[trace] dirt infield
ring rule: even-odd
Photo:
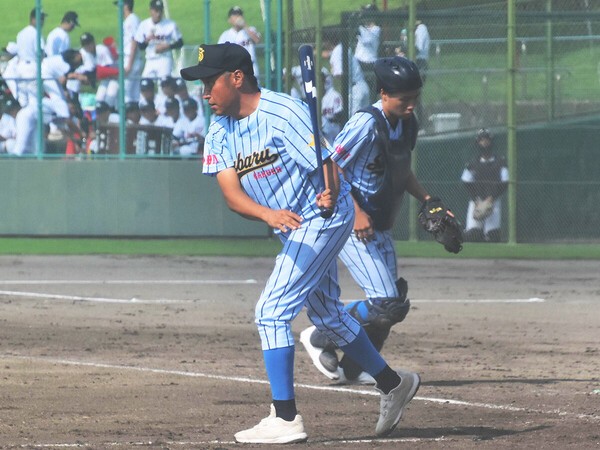
[[[26,257],[0,257],[0,448],[201,449],[260,448],[233,443],[233,434],[267,416],[270,397],[257,334],[253,321],[253,306],[272,267],[272,259],[160,257]],[[296,355],[297,400],[310,441],[285,448],[344,449],[432,448],[531,449],[600,448],[600,261],[506,261],[408,259],[402,265],[413,307],[405,321],[395,327],[382,352],[392,366],[418,370],[424,382],[398,428],[385,440],[373,437],[379,401],[371,387],[331,385],[313,366],[299,343]],[[359,299],[362,295],[343,268],[340,273],[343,299]],[[293,323],[296,336],[309,324],[304,313]]]

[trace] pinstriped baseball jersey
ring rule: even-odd
[[[288,209],[300,215],[304,219],[298,229],[278,233],[284,246],[276,259],[275,266],[256,306],[255,318],[264,351],[295,345],[290,323],[305,306],[311,321],[339,346],[353,342],[360,330],[358,322],[343,310],[343,305],[339,300],[340,291],[337,279],[336,257],[347,240],[352,228],[354,209],[347,183],[342,180],[334,215],[328,219],[322,219],[315,201],[320,186],[309,112],[306,104],[288,95],[262,89],[258,108],[247,117],[237,120],[226,116],[218,117],[210,126],[205,143],[203,172],[211,176],[227,168],[235,168],[243,189],[256,202],[275,210]],[[325,143],[322,148],[324,160],[333,152]]]
[[[308,220],[320,214],[320,210],[315,204],[315,199],[319,189],[316,155],[312,138],[311,123],[308,108],[304,103],[285,94],[278,93],[262,88],[259,107],[249,116],[240,120],[236,120],[226,116],[218,117],[209,127],[205,145],[203,170],[205,174],[213,175],[226,168],[234,167],[247,194],[258,203],[273,209],[288,209]],[[322,148],[324,160],[332,154],[332,150],[326,143]],[[349,187],[347,183],[342,183],[339,196],[342,197],[348,193]]]
[[[357,112],[347,123],[334,142],[335,154],[332,158],[343,169],[345,176],[354,188],[366,195],[372,195],[383,185],[384,171],[382,154],[377,144],[376,123],[372,113]],[[397,265],[393,239],[389,231],[375,231],[374,239],[365,245],[353,233],[340,253],[340,258],[369,299],[393,297],[398,297],[398,292],[395,282],[397,278]],[[402,121],[399,121],[397,127],[393,129],[387,124],[391,139],[398,139],[402,133]],[[381,100],[373,105],[382,110]]]

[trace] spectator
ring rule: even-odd
[[[420,72],[423,82],[425,82],[427,75],[429,57],[430,41],[430,37],[427,26],[420,20],[416,20],[415,37],[415,48],[416,52],[415,57],[415,61]]]
[[[129,125],[138,125],[141,119],[141,114],[140,110],[139,103],[135,101],[132,101],[125,104],[126,124]]]
[[[160,114],[165,114],[166,110],[166,102],[171,99],[175,99],[175,78],[168,76],[160,80],[160,90],[155,96],[154,102],[156,107]]]
[[[357,41],[355,51],[355,56],[359,63],[364,76],[369,88],[370,98],[369,102],[376,102],[377,95],[375,83],[376,83],[373,68],[379,52],[381,29],[375,22],[374,14],[378,11],[375,4],[371,3],[361,8],[361,23],[358,28]]]
[[[180,103],[175,97],[167,99],[164,105],[165,111],[164,115],[172,119],[173,127],[179,121],[180,117]]]
[[[333,87],[333,79],[329,72],[323,68],[322,71],[322,80],[324,88],[324,94],[322,100],[321,99],[322,124],[321,124],[323,135],[329,143],[333,143],[337,135],[341,130],[343,119],[343,100],[341,94]]]
[[[138,125],[154,126],[158,127],[173,128],[173,122],[171,118],[159,113],[156,108],[155,104],[152,101],[140,106],[141,118]]]
[[[144,63],[134,38],[140,23],[140,20],[134,12],[134,0],[123,0],[123,44],[124,66],[125,77],[124,84],[124,98],[126,103],[139,100],[140,96],[140,82]],[[113,3],[118,6],[118,0]]]
[[[499,242],[501,235],[501,196],[507,188],[509,179],[508,167],[504,158],[495,156],[494,152],[493,137],[487,129],[480,129],[476,136],[477,156],[468,163],[462,174],[461,178],[470,196],[467,213],[466,222],[465,241],[478,242]],[[481,202],[486,202],[487,206],[480,205]]]
[[[353,53],[349,49],[347,54],[350,73],[348,78],[349,90],[349,103],[350,115],[370,104],[369,87],[365,79],[363,72],[357,59]],[[341,79],[343,75],[343,48],[337,37],[333,36],[326,41],[322,55],[329,58],[330,71],[333,78],[334,87],[341,84]]]
[[[75,11],[67,11],[63,17],[59,26],[53,29],[48,35],[45,48],[45,52],[48,57],[60,54],[71,47],[69,34],[73,31],[76,26],[79,26],[78,15]]]
[[[140,92],[139,105],[141,106],[149,102],[153,102],[154,104],[156,94],[155,91],[155,84],[153,80],[145,78],[141,80],[140,87]]]
[[[17,130],[15,144],[10,153],[19,156],[26,154],[34,154],[38,153],[36,134],[38,119],[38,108],[35,102],[31,102],[25,107],[20,109],[16,117],[16,126]],[[67,103],[63,101],[65,105],[45,96],[42,100],[43,123],[45,136],[47,137],[50,130],[50,123],[53,123],[57,130],[67,137],[74,139],[76,134],[81,135],[81,131],[69,115],[69,111]],[[78,153],[80,148],[75,148]]]
[[[11,153],[15,145],[16,133],[16,118],[17,114],[21,108],[19,102],[13,98],[10,98],[4,102],[3,114],[0,118],[0,153]]]
[[[30,11],[29,25],[24,28],[17,34],[16,43],[17,58],[10,61],[3,75],[6,79],[12,76],[23,81],[6,81],[13,94],[22,106],[26,106],[28,102],[28,93],[36,89],[30,85],[35,85],[35,81],[37,74],[37,65],[38,39],[36,25],[36,10],[35,8]],[[41,11],[41,19],[40,28],[43,27],[46,14]],[[14,73],[10,72],[9,67],[11,63],[15,64]],[[41,47],[44,48],[45,44],[43,36],[41,39]]]
[[[238,6],[233,6],[228,13],[228,23],[232,26],[227,30],[225,30],[220,36],[218,42],[219,44],[229,42],[243,46],[250,54],[253,65],[254,73],[257,78],[259,77],[259,68],[257,62],[255,45],[261,42],[261,36],[255,27],[248,25],[244,18],[242,9]]]
[[[161,78],[171,75],[173,70],[173,59],[172,50],[181,48],[184,44],[182,35],[176,23],[169,19],[164,18],[164,5],[162,0],[150,0],[150,17],[141,22],[135,34],[134,41],[137,47],[145,52],[145,65],[142,73],[142,77]]]
[[[189,99],[196,101],[197,110],[197,114],[201,116],[201,120],[204,121],[204,111],[203,104],[202,100],[198,97],[194,95],[190,94],[187,86],[186,81],[181,78],[175,78],[175,91],[176,97],[180,103],[181,110],[180,112],[183,117],[184,113],[184,102]]]
[[[183,102],[184,115],[176,122],[173,132],[173,142],[174,152],[182,156],[189,156],[201,154],[203,149],[205,132],[205,125],[204,116],[199,113],[200,109],[197,102],[194,99],[190,98]]]

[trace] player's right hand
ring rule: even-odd
[[[299,228],[302,221],[302,217],[295,213],[291,211],[287,210],[269,210],[265,218],[265,222],[271,227],[279,230],[284,233],[290,230],[295,230]]]

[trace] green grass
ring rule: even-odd
[[[251,239],[242,238],[220,239],[132,239],[54,238],[0,238],[0,255],[80,255],[95,254],[120,255],[211,256],[275,257],[282,246],[277,238]],[[600,260],[600,245],[574,244],[484,244],[466,243],[462,252],[457,255],[446,252],[440,244],[431,241],[419,242],[397,241],[396,247],[399,257],[449,258],[502,259],[575,259]]]

